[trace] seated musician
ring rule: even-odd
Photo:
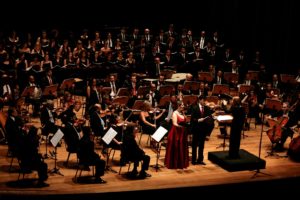
[[[242,103],[246,103],[247,101],[248,105],[249,112],[247,116],[247,117],[252,118],[250,117],[255,117],[256,122],[254,123],[259,124],[263,123],[262,122],[260,117],[259,114],[261,110],[260,106],[259,105],[257,95],[256,95],[254,90],[251,90],[248,95],[247,93],[246,96],[243,98]],[[248,130],[249,128],[249,123],[246,123],[245,126]]]
[[[282,108],[281,110],[277,112],[272,114],[271,117],[277,119],[277,121],[281,127],[281,131],[278,133],[276,133],[278,137],[280,137],[279,141],[276,143],[275,150],[280,151],[282,151],[284,148],[284,144],[287,138],[290,137],[292,138],[294,133],[291,128],[292,127],[298,124],[298,120],[297,113],[294,112],[290,110],[289,103],[287,102],[283,102],[282,104]]]
[[[164,111],[157,115],[156,116],[156,111],[152,111],[152,109],[151,104],[147,101],[145,101],[143,105],[142,111],[140,113],[140,118],[142,129],[144,133],[152,135],[155,131],[157,127],[156,120],[160,119],[164,112]],[[154,115],[155,113],[155,116],[152,116]],[[151,115],[152,113],[153,115]]]
[[[37,186],[40,187],[45,187],[50,185],[46,183],[44,182],[48,179],[47,170],[48,172],[48,167],[46,163],[44,161],[41,154],[38,152],[39,142],[39,138],[37,135],[37,130],[38,129],[33,126],[27,126],[25,125],[22,130],[20,137],[18,137],[18,158],[20,161],[20,167],[25,171],[37,170],[38,172],[38,182]]]
[[[26,101],[31,104],[33,105],[33,116],[38,116],[38,115],[40,111],[40,105],[41,93],[42,95],[40,86],[36,83],[35,79],[36,78],[32,75],[29,76],[29,81],[27,85],[25,86],[34,86],[34,89],[32,94],[26,98]]]
[[[83,164],[87,168],[91,165],[95,165],[96,170],[95,175],[95,182],[100,183],[107,183],[100,177],[104,175],[105,168],[106,162],[100,158],[100,157],[94,150],[94,143],[92,139],[91,138],[92,134],[91,133],[91,129],[88,127],[83,127],[82,132],[82,136],[79,141],[78,146],[78,150],[77,154],[79,159],[79,164]]]
[[[55,124],[55,120],[57,117],[57,116],[56,112],[53,112],[54,108],[54,104],[52,100],[48,100],[44,106],[43,107],[41,111],[41,117],[40,117],[43,133],[43,135],[47,135],[46,136],[50,133],[54,133],[53,134],[57,131],[57,127]]]
[[[131,170],[130,175],[134,177],[138,175],[138,178],[143,178],[150,177],[152,176],[145,171],[148,170],[150,161],[150,156],[146,155],[144,151],[139,147],[136,141],[136,138],[139,131],[138,127],[135,126],[132,132],[129,132],[125,134],[124,135],[122,147],[122,154],[127,161],[131,161],[134,162],[134,167],[132,171]],[[139,174],[137,168],[139,164],[139,161],[142,161],[142,166],[140,171]]]

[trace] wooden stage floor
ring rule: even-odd
[[[148,197],[154,197],[159,194],[163,193],[176,195],[182,192],[208,192],[211,196],[216,195],[220,195],[219,191],[224,191],[230,195],[232,191],[247,191],[247,196],[251,195],[255,196],[257,190],[269,192],[278,190],[287,192],[297,186],[299,186],[300,168],[300,164],[286,157],[266,157],[271,148],[271,144],[267,135],[263,132],[262,139],[261,158],[266,161],[266,168],[259,171],[246,171],[229,172],[223,169],[219,166],[211,162],[207,158],[208,152],[215,151],[223,151],[223,148],[217,148],[224,140],[218,137],[219,129],[215,128],[209,140],[205,145],[205,161],[207,165],[190,165],[187,169],[181,170],[172,170],[162,167],[156,172],[154,168],[150,168],[149,173],[153,176],[142,180],[129,180],[124,174],[127,170],[127,166],[122,168],[122,175],[108,171],[102,178],[108,182],[105,184],[84,184],[74,183],[73,178],[76,171],[76,158],[75,153],[71,155],[68,168],[64,165],[67,155],[64,143],[57,148],[58,154],[58,160],[57,164],[64,176],[61,176],[56,174],[50,175],[47,181],[50,185],[49,187],[39,188],[27,185],[21,185],[16,184],[18,177],[18,163],[14,161],[12,172],[9,172],[9,166],[11,158],[7,157],[7,145],[0,145],[0,199],[14,199],[17,197],[32,199],[36,198],[43,199],[58,198],[66,197],[66,199],[98,198],[102,196],[108,199],[120,196],[130,195],[130,199],[144,194]],[[246,136],[241,140],[241,148],[257,156],[259,153],[259,143],[261,131],[261,126],[257,126],[255,130],[253,123],[249,131],[244,132]],[[146,145],[147,136],[143,134],[141,145],[146,152],[151,158],[151,164],[155,164],[156,153]],[[119,156],[120,152],[116,151],[113,162],[110,158],[109,163],[115,171],[119,171]],[[54,159],[46,159],[49,170],[54,168]],[[160,158],[158,163],[163,165],[165,150],[162,150]],[[37,178],[37,172],[25,176],[25,178]],[[45,144],[41,144],[40,149],[41,153],[45,154]],[[92,172],[83,171],[83,176],[92,174]],[[278,152],[282,156],[286,155],[286,150],[283,152]],[[287,149],[290,139],[286,141],[285,148]],[[54,149],[49,145],[48,150]],[[100,153],[102,149],[96,149]],[[33,120],[38,123],[37,118]],[[228,150],[227,146],[224,150]]]

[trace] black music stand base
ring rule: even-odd
[[[268,176],[273,176],[270,174],[259,171],[261,170],[259,169],[258,168],[252,176],[251,179],[258,177],[259,175],[260,174]]]
[[[116,171],[109,166],[108,165],[105,167],[105,171],[107,171],[108,173],[108,171],[113,173],[117,173],[117,171]]]
[[[229,136],[225,135],[223,137],[223,142],[219,144],[216,148],[216,149],[221,148],[223,148],[223,152],[227,146],[228,148],[229,146],[226,142],[226,137],[227,137]]]
[[[108,172],[117,173],[117,171],[113,170],[109,164],[109,158],[110,152],[109,154],[107,150],[106,157],[107,155],[106,164],[105,171]]]
[[[55,158],[55,165],[53,169],[48,172],[51,174],[57,174],[63,176],[64,176],[59,170],[59,168],[57,168],[57,147],[55,147],[55,153],[54,151],[55,156],[54,160]]]

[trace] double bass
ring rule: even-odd
[[[284,116],[277,118],[277,120],[273,119],[268,119],[268,124],[269,122],[270,129],[267,130],[267,134],[269,138],[272,143],[277,143],[281,140],[282,136],[282,132],[284,127],[287,123],[289,119],[287,116]]]

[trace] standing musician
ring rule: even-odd
[[[210,130],[211,131],[212,131],[211,127],[214,126],[209,119],[212,115],[212,111],[209,107],[205,105],[205,96],[202,95],[198,97],[198,104],[196,105],[192,108],[191,121],[191,130],[193,135],[192,142],[192,164],[194,165],[198,164],[203,165],[207,165],[203,161],[204,157],[203,153],[205,140],[207,134],[208,135]],[[198,147],[198,152],[197,150]]]

